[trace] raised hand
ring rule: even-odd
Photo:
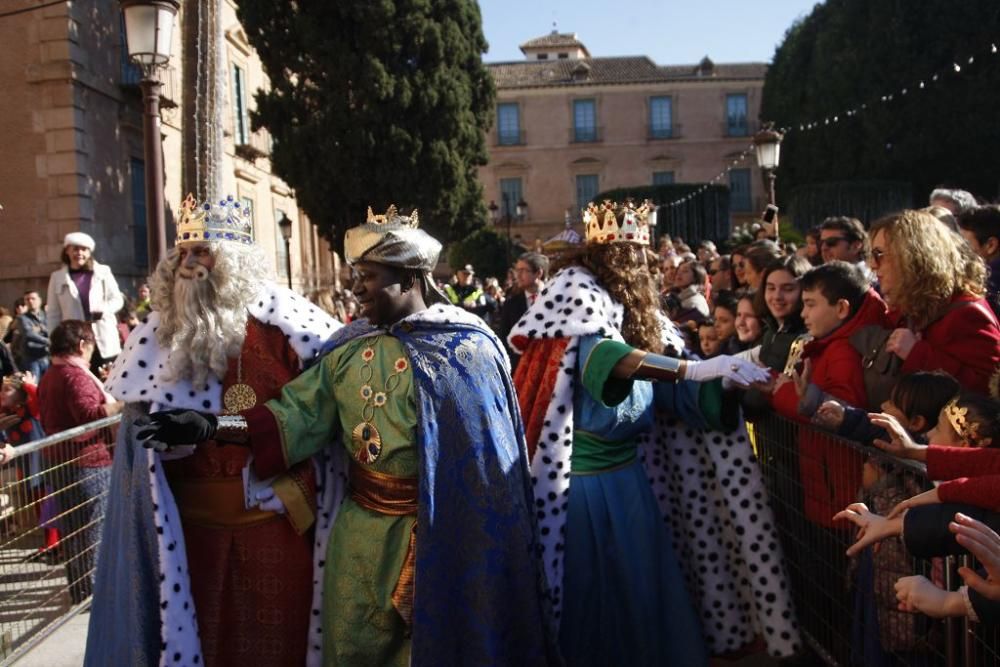
[[[791,378],[794,383],[796,392],[800,400],[804,397],[811,381],[812,367],[811,359],[807,359],[803,362],[801,372],[797,371],[792,372]]]
[[[846,554],[852,557],[857,555],[867,547],[889,537],[900,534],[902,530],[902,519],[891,520],[878,514],[872,513],[864,503],[853,503],[833,517],[833,520],[848,520],[854,523],[859,529],[856,538],[856,542],[848,548]]]
[[[902,501],[895,506],[887,516],[890,519],[901,516],[907,509],[921,505],[940,503],[941,502],[936,488],[924,492]]]
[[[887,352],[895,353],[901,360],[906,360],[915,344],[920,340],[920,336],[909,329],[903,328],[899,328],[892,332],[887,340],[885,348]]]
[[[915,444],[905,429],[894,416],[885,413],[869,413],[871,424],[883,428],[889,435],[890,440],[875,439],[874,444],[881,449],[901,458],[906,458],[916,460],[926,460],[926,446]]]
[[[769,371],[751,362],[736,356],[722,355],[705,361],[698,362],[690,361],[686,363],[684,379],[700,382],[720,378],[728,379],[734,383],[745,387],[755,383],[765,382],[769,380]]]
[[[825,400],[819,407],[814,417],[815,422],[822,427],[832,430],[838,430],[843,423],[846,413],[845,407],[836,400]]]
[[[909,576],[900,578],[895,585],[898,606],[900,610],[912,612],[920,612],[934,618],[940,618],[952,616],[961,616],[965,614],[964,602],[960,593],[943,590],[923,576]]]
[[[1000,535],[981,522],[959,512],[949,527],[956,536],[956,541],[970,552],[981,563],[988,577],[984,578],[975,571],[966,567],[959,568],[959,573],[967,585],[991,600],[1000,601]]]

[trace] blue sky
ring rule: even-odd
[[[817,4],[816,0],[767,0],[763,2],[748,0],[617,0],[613,2],[589,0],[479,0],[486,37],[491,47],[484,58],[487,63],[524,59],[517,46],[529,39],[551,32],[555,20],[559,32],[575,32],[593,56],[647,55],[660,65],[696,63],[707,54],[716,62],[770,61],[787,28],[798,18],[807,14]]]

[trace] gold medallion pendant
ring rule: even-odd
[[[257,405],[257,398],[255,392],[252,387],[247,384],[243,383],[242,372],[242,351],[240,355],[237,359],[237,382],[224,392],[223,403],[225,411],[230,414],[235,414],[254,407]]]
[[[365,422],[361,422],[353,429],[352,436],[352,441],[356,446],[355,457],[360,463],[367,464],[374,463],[378,458],[382,450],[382,446],[380,434],[374,424]]]
[[[226,412],[234,414],[255,407],[257,403],[257,398],[255,392],[249,385],[242,383],[237,383],[228,388],[224,395],[224,405]]]

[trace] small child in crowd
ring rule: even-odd
[[[719,355],[722,346],[714,320],[708,319],[698,325],[698,334],[700,350],[703,359],[708,359]]]
[[[849,405],[864,406],[867,402],[860,355],[849,342],[850,335],[861,327],[885,324],[886,307],[858,267],[842,261],[832,261],[807,272],[798,279],[802,292],[802,318],[812,340],[804,345],[801,357],[804,369],[793,378],[780,377],[775,385],[771,402],[776,411],[791,419],[806,421],[829,396]],[[804,513],[811,522],[827,527],[833,527],[830,517],[833,513],[853,500],[861,483],[862,456],[818,434],[802,430],[799,437],[799,465],[804,495]]]

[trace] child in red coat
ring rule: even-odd
[[[864,326],[886,324],[886,305],[869,285],[865,276],[855,265],[840,261],[832,261],[809,271],[800,278],[803,305],[802,318],[812,339],[802,351],[803,373],[794,383],[788,378],[778,378],[772,398],[772,406],[785,417],[807,422],[822,402],[831,397],[849,405],[864,406],[867,402],[860,355],[849,342],[850,335]],[[824,436],[803,430],[799,437],[799,466],[804,498],[804,513],[811,522],[831,528],[833,513],[852,502],[860,485],[863,461],[861,455]]]

